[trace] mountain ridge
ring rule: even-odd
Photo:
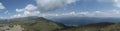
[[[26,17],[22,18],[17,18],[13,19],[9,19],[8,18],[9,22],[0,23],[2,24],[6,24],[8,26],[13,27],[15,25],[21,25],[24,29],[24,31],[51,31],[58,29],[64,28],[65,27],[64,24],[59,23],[46,19],[42,17]],[[47,29],[48,30],[46,30],[46,29]]]
[[[110,30],[115,31],[117,31],[115,30],[119,31],[120,28],[116,28],[119,27],[120,27],[120,23],[118,22],[119,23],[106,22],[92,23],[86,25],[72,26],[68,26],[62,23],[56,22],[42,17],[25,17],[23,18],[8,19],[3,21],[5,22],[1,23],[0,24],[6,25],[12,27],[16,26],[14,25],[19,25],[23,28],[25,29],[22,31],[112,31]],[[10,22],[7,22],[8,21]],[[1,25],[1,27],[2,27],[2,26]],[[5,28],[5,30],[6,30],[6,29]]]

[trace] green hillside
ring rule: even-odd
[[[73,26],[70,27],[66,26],[63,24],[55,22],[52,21],[41,17],[24,17],[26,18],[21,18],[9,19],[9,23],[7,20],[7,22],[3,21],[5,22],[3,23],[4,22],[0,23],[0,31],[7,31],[5,30],[10,31],[22,31],[20,30],[25,31],[120,31],[120,23],[112,23],[108,22],[96,23],[86,25],[82,26],[75,27]],[[1,30],[2,28],[3,30]],[[9,27],[8,28],[8,26],[9,26]],[[3,29],[3,28],[4,28],[5,29]]]
[[[59,23],[54,22],[43,18],[41,17],[37,18],[33,18],[29,17],[31,18],[27,17],[25,18],[21,18],[11,19],[11,22],[9,24],[10,27],[13,27],[15,25],[20,25],[25,29],[22,31],[55,31],[53,30],[64,28],[62,27],[64,26]],[[60,24],[60,25],[59,26],[59,24]]]

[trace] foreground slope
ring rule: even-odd
[[[22,31],[54,31],[54,30],[63,28],[62,24],[51,21],[41,17],[27,17],[23,18],[20,18],[10,19],[10,22],[6,24],[5,22],[5,24],[10,26],[8,27],[14,27],[16,24],[16,26],[19,25],[23,28],[25,29]]]
[[[2,21],[0,22],[0,31],[120,31],[120,23],[111,23],[111,22],[100,22],[100,23],[93,23],[93,24],[83,25],[83,26],[65,26],[64,24],[58,23],[57,22],[53,22],[53,21],[41,17],[24,17],[24,18],[15,18],[15,19],[10,19],[3,21],[3,22]],[[2,22],[2,23],[1,23]]]

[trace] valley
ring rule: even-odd
[[[9,22],[6,22],[2,23],[1,22],[0,31],[120,31],[120,23],[119,22],[117,23],[109,22],[105,22],[91,23],[86,25],[72,26],[68,26],[62,23],[52,21],[41,17],[23,17],[25,18],[21,18],[9,19]]]

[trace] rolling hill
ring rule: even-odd
[[[106,22],[92,23],[86,25],[74,26],[70,26],[64,25],[64,22],[63,24],[61,23],[56,22],[46,19],[42,17],[26,17],[22,18],[18,18],[10,19],[1,20],[0,25],[0,31],[120,31],[120,23],[118,22],[119,23]]]
[[[22,31],[55,31],[53,30],[64,28],[64,25],[59,23],[54,22],[41,17],[26,17],[22,18],[17,18],[8,20],[11,22],[1,23],[7,25],[11,27],[15,27],[13,26],[17,25],[15,26],[19,25],[23,28],[25,29]]]

